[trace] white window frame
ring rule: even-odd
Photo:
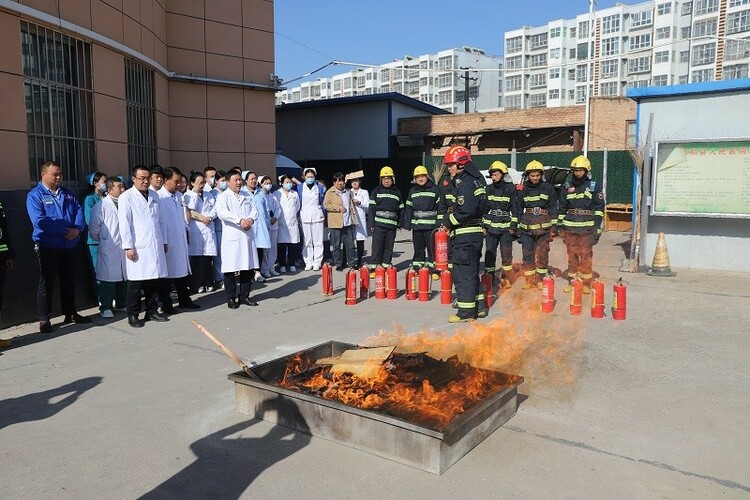
[[[695,66],[710,64],[714,64],[716,57],[716,42],[711,42],[705,44],[697,45],[693,47],[692,65]]]

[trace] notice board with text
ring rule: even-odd
[[[654,163],[654,180],[652,186],[651,215],[663,215],[750,218],[750,139],[727,139],[723,140],[664,141],[656,143]]]

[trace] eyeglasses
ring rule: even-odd
[[[150,176],[145,176],[147,177],[140,176],[142,177],[134,177],[134,179],[142,182],[147,181],[150,179]]]

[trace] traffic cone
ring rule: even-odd
[[[651,268],[647,273],[650,276],[671,277],[677,274],[671,271],[666,242],[664,233],[660,232],[658,236],[656,247]]]

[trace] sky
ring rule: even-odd
[[[336,65],[295,82],[290,82],[334,60],[366,64],[378,65],[402,58],[406,55],[418,56],[466,45],[482,49],[489,55],[503,55],[503,36],[505,32],[525,26],[538,26],[557,19],[574,17],[579,14],[588,12],[589,0],[473,0],[467,3],[456,0],[377,0],[366,2],[355,0],[275,0],[275,49],[276,75],[292,86],[321,77],[345,72],[355,68],[351,66]],[[614,6],[617,0],[596,0],[596,9]]]

